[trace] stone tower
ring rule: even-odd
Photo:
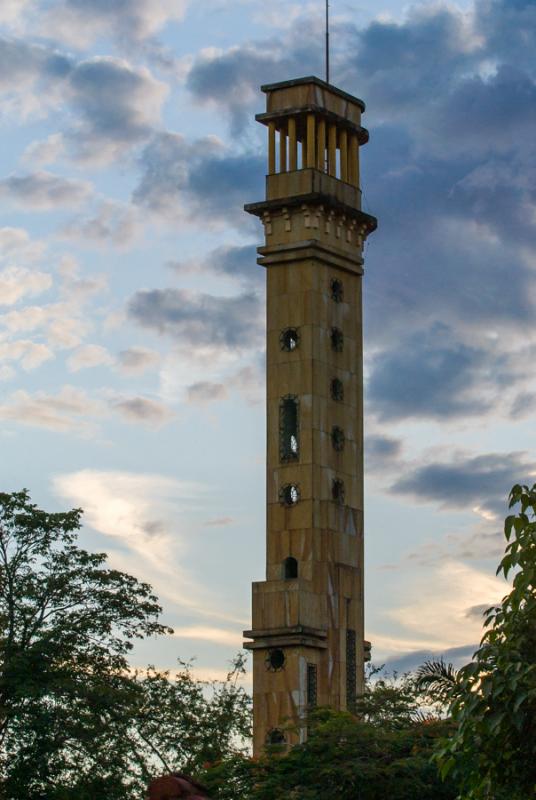
[[[359,172],[359,147],[368,141],[368,132],[360,125],[364,102],[312,76],[261,87],[267,96],[267,111],[255,118],[268,127],[268,170],[265,201],[246,205],[246,210],[262,219],[266,244],[258,249],[258,263],[267,269],[267,580],[253,584],[253,624],[245,647],[253,651],[254,725],[254,752],[259,754],[266,743],[291,745],[305,738],[307,710],[317,705],[351,710],[363,683],[363,667],[369,645],[364,640],[363,565],[363,436],[362,307],[363,243],[377,221],[362,211]]]

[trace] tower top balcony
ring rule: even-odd
[[[260,217],[279,209],[308,204],[319,205],[358,221],[367,234],[376,228],[376,219],[361,210],[359,150],[369,139],[368,131],[361,126],[361,116],[365,109],[363,101],[314,76],[310,76],[277,83],[263,85],[261,89],[267,95],[267,111],[256,115],[256,120],[268,128],[268,164],[265,201],[245,205],[245,210]]]
[[[307,115],[311,113],[318,119],[336,125],[338,129],[357,134],[359,145],[365,144],[369,139],[368,131],[361,126],[361,115],[366,109],[363,101],[314,76],[310,76],[277,83],[263,85],[261,89],[267,96],[267,111],[256,115],[256,120],[266,125],[273,122],[277,131],[285,130],[290,117],[295,118],[298,139],[304,139],[307,134]]]

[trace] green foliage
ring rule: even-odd
[[[415,682],[417,690],[423,693],[432,703],[437,704],[442,708],[449,705],[452,695],[456,690],[458,679],[458,672],[451,663],[447,664],[442,659],[427,661],[416,670],[415,677]]]
[[[510,495],[510,507],[519,506],[518,513],[508,516],[505,522],[506,553],[496,572],[507,577],[514,575],[512,589],[499,606],[488,609],[485,622],[486,631],[472,662],[460,670],[456,683],[451,692],[451,715],[457,726],[456,734],[443,744],[438,756],[442,774],[452,776],[461,783],[463,800],[494,800],[505,797],[515,800],[525,800],[536,797],[536,485],[532,487],[515,485]]]
[[[423,712],[422,699],[411,674],[390,679],[373,670],[364,696],[360,702],[360,718],[344,712],[319,709],[309,716],[308,740],[283,756],[275,749],[257,762],[240,759],[226,760],[208,769],[201,779],[209,786],[215,800],[278,800],[285,798],[296,800],[319,800],[324,797],[347,800],[455,800],[457,788],[453,780],[442,781],[431,757],[439,740],[451,731],[451,722]]]
[[[250,727],[250,701],[238,682],[245,669],[239,657],[226,681],[206,683],[194,679],[190,664],[180,663],[176,676],[151,669],[133,674],[126,659],[136,639],[171,631],[159,623],[160,605],[149,586],[124,573],[107,568],[105,554],[90,554],[76,545],[81,514],[79,510],[52,515],[35,507],[26,493],[0,494],[0,796],[5,800],[92,800],[132,800],[141,798],[150,778],[167,770],[199,770],[205,760],[221,759],[239,751]]]

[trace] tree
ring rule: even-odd
[[[190,664],[181,662],[176,675],[151,669],[133,673],[127,659],[136,639],[171,632],[159,622],[160,607],[151,587],[124,573],[106,567],[106,555],[89,553],[77,546],[81,510],[51,514],[36,508],[26,491],[0,495],[0,794],[4,800],[92,800],[101,796],[111,800],[140,800],[150,779],[164,771],[199,770],[204,761],[227,757],[239,751],[249,731],[249,699],[238,682],[245,669],[239,658],[224,682],[195,681]]]
[[[257,762],[237,757],[212,765],[200,778],[209,788],[215,800],[278,800],[285,797],[294,800],[316,800],[321,797],[349,800],[455,800],[457,787],[453,779],[441,780],[438,769],[430,760],[440,738],[451,732],[451,723],[424,709],[423,700],[412,675],[390,678],[373,669],[368,677],[366,691],[359,703],[358,716],[320,708],[309,715],[307,741],[283,755],[277,747]]]
[[[536,797],[536,484],[532,487],[515,485],[510,493],[509,506],[520,509],[505,519],[506,552],[496,572],[507,578],[513,572],[513,586],[500,605],[491,608],[486,612],[484,636],[472,662],[460,670],[450,693],[450,712],[457,727],[453,736],[442,745],[437,758],[444,776],[453,776],[460,783],[464,800],[496,800],[503,797],[519,800]]]

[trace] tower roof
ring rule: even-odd
[[[312,85],[318,87],[322,90],[326,91],[360,107],[361,111],[364,112],[366,107],[364,101],[315,76],[308,76],[285,81],[262,85],[261,90],[266,93],[276,92],[282,90],[291,89],[295,87],[301,87],[305,85]]]
[[[289,117],[296,117],[299,138],[304,135],[303,129],[307,114],[313,113],[319,118],[324,118],[326,122],[336,124],[339,129],[345,129],[349,132],[356,133],[360,144],[365,144],[368,140],[368,131],[361,126],[361,116],[365,109],[365,105],[363,101],[314,76],[310,76],[281,82],[263,85],[261,89],[267,96],[266,111],[256,115],[256,120],[264,125],[274,122],[277,130],[286,125]]]

